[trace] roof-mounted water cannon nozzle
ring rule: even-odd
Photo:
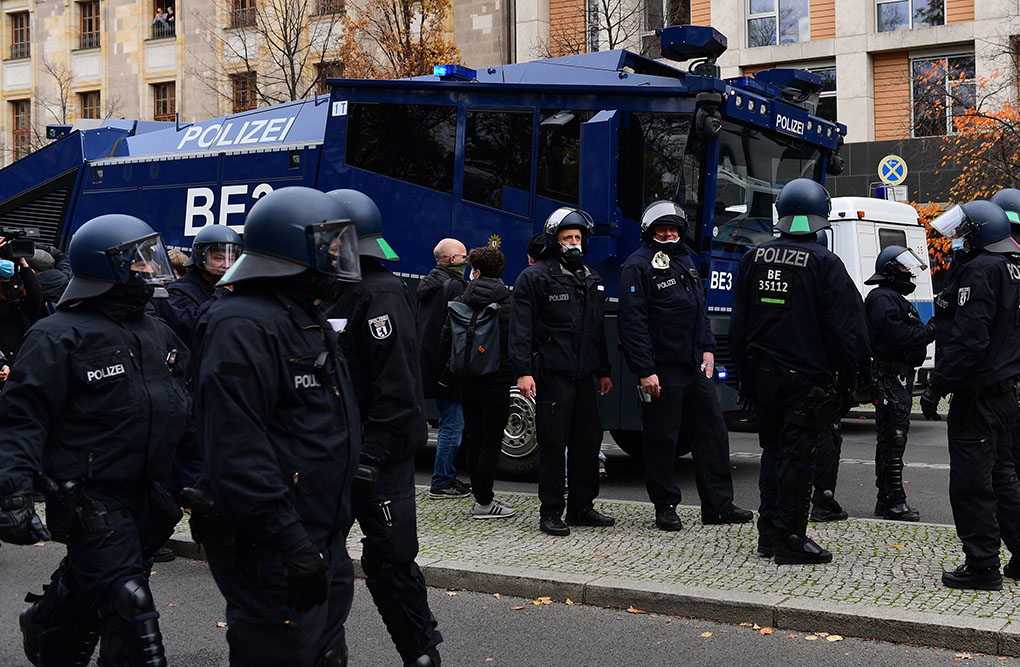
[[[715,61],[727,50],[727,38],[717,30],[709,26],[682,25],[657,29],[656,34],[660,37],[661,53],[664,58],[678,62],[695,61],[688,68],[690,72],[701,76],[720,77],[720,69]]]

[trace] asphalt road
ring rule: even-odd
[[[461,591],[429,590],[430,602],[446,641],[441,647],[445,667],[501,665],[505,667],[587,667],[591,665],[646,665],[650,667],[692,664],[704,667],[744,665],[792,667],[902,665],[945,665],[954,664],[1020,666],[1020,660],[848,638],[836,642],[822,636],[807,641],[810,633],[776,630],[767,635],[754,628],[557,602],[536,605],[530,600]],[[170,666],[179,667],[208,667],[228,664],[224,629],[216,624],[222,621],[224,604],[203,562],[180,559],[171,563],[157,564],[151,580]],[[55,543],[40,547],[2,547],[0,559],[0,666],[13,667],[28,664],[22,653],[16,614],[26,607],[22,601],[25,590],[37,590],[63,554],[63,547]],[[347,625],[352,667],[399,666],[399,660],[362,581],[357,581],[353,611]]]
[[[945,422],[928,422],[919,417],[912,420],[905,456],[904,477],[909,504],[920,511],[922,522],[953,524],[952,513],[948,502],[949,464]],[[874,419],[851,419],[843,420],[843,443],[836,498],[852,517],[872,517],[876,495],[874,458],[875,450]],[[607,431],[603,448],[607,455],[607,478],[601,485],[600,498],[647,502],[642,465],[616,446]],[[730,432],[731,463],[736,504],[749,509],[758,509],[758,476],[760,451],[756,434]],[[699,505],[690,455],[678,459],[674,471],[683,493],[683,504]],[[417,484],[430,484],[432,449],[427,449],[418,459],[416,479]],[[518,492],[537,492],[536,483],[497,480],[495,489]],[[466,482],[468,475],[464,472],[458,476]]]

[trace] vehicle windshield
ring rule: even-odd
[[[721,141],[714,210],[713,251],[743,254],[750,246],[774,238],[774,227],[777,219],[774,204],[779,191],[790,180],[801,177],[815,178],[821,153],[819,148],[796,140],[727,121],[724,125]]]

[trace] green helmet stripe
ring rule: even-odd
[[[1020,224],[1020,215],[1016,212],[1007,210],[1005,212],[1009,220],[1013,223]]]
[[[377,242],[380,248],[383,252],[386,259],[393,259],[397,258],[397,254],[395,252],[387,242],[382,238],[378,238]]]
[[[811,232],[811,227],[808,217],[804,215],[798,215],[793,218],[790,229],[790,232]]]

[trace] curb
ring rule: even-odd
[[[823,628],[831,634],[984,653],[989,655],[1020,656],[1020,622],[967,616],[948,615],[765,594],[756,594],[633,580],[618,577],[578,575],[545,569],[482,565],[466,561],[418,558],[428,586],[531,598],[546,596],[559,601],[567,600],[605,607],[635,607],[643,611],[729,623],[751,623],[802,632],[812,632]],[[168,542],[177,556],[205,560],[205,553],[201,546],[187,540],[173,538]],[[351,545],[350,551],[357,577],[365,578],[360,562],[360,545]]]

